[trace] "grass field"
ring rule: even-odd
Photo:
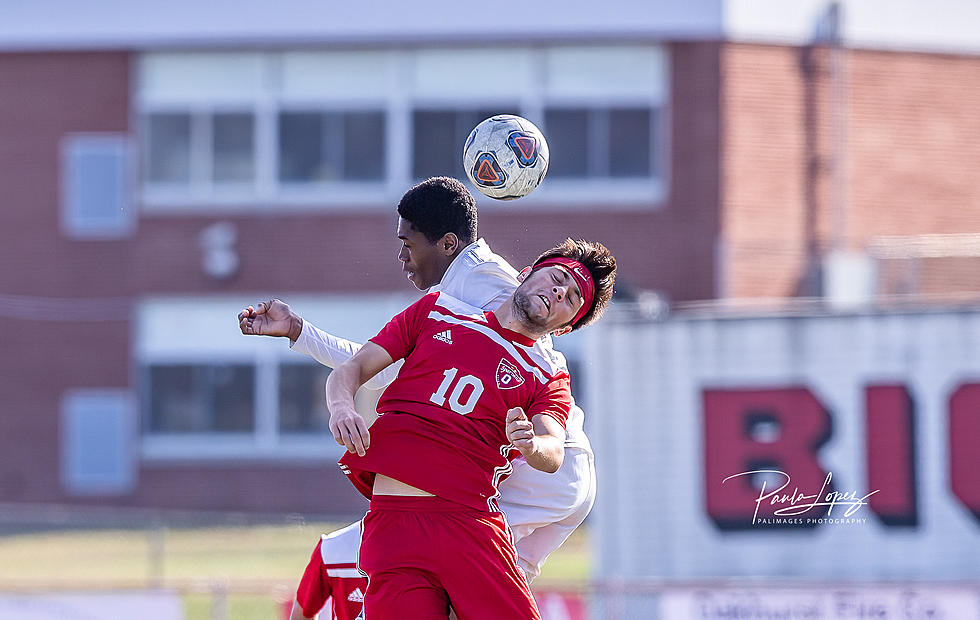
[[[238,620],[277,619],[277,601],[289,599],[320,535],[345,524],[331,523],[295,523],[287,525],[228,526],[223,527],[86,530],[72,530],[0,536],[0,590],[145,588],[160,587],[175,589],[183,593],[187,620],[208,620],[216,592],[228,592],[226,617]],[[589,575],[587,532],[580,529],[547,563],[537,584],[579,583]]]

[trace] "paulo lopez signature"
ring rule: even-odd
[[[756,500],[752,523],[756,523],[759,506],[766,500],[770,506],[781,505],[772,514],[779,517],[801,515],[818,506],[828,506],[828,517],[835,506],[848,506],[843,517],[849,517],[862,507],[868,504],[867,499],[880,490],[875,490],[860,498],[856,492],[844,493],[836,491],[825,492],[832,479],[832,472],[828,473],[818,493],[807,494],[794,487],[792,492],[784,492],[791,483],[791,477],[784,472],[777,470],[752,470],[731,475],[722,480],[723,484],[734,478],[756,474],[772,474],[778,476],[783,483],[776,488],[767,491],[767,479],[763,479],[759,495]]]

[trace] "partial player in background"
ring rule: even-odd
[[[441,291],[483,310],[494,310],[516,289],[518,272],[504,259],[493,252],[484,240],[477,237],[477,211],[472,195],[458,180],[436,176],[417,185],[404,195],[398,206],[397,236],[402,243],[398,258],[408,279],[420,290]],[[593,505],[596,491],[594,463],[591,445],[584,431],[584,411],[573,403],[566,424],[565,454],[561,468],[555,475],[539,472],[521,460],[514,462],[514,473],[501,484],[499,506],[506,516],[516,539],[520,565],[530,581],[538,575],[547,557],[564,542],[584,520]],[[288,337],[294,350],[303,353],[332,368],[349,359],[362,345],[322,331],[292,311],[288,305],[278,300],[270,300],[242,310],[238,317],[242,333]],[[566,368],[564,356],[553,349],[550,336],[545,336],[534,345],[558,366]],[[397,365],[387,369],[366,384],[369,389],[381,390],[392,381],[397,372]]]
[[[290,620],[311,620],[319,617],[321,611],[329,602],[330,620],[356,620],[362,617],[364,594],[367,587],[367,580],[356,568],[358,549],[360,542],[360,521],[343,528],[322,536],[315,548],[299,584],[290,614]]]

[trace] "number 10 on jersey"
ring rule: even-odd
[[[457,380],[458,368],[451,368],[444,371],[444,378],[438,388],[430,397],[430,401],[439,406],[444,406],[448,403],[450,409],[458,414],[467,415],[475,409],[477,402],[484,390],[483,382],[477,377],[470,375],[464,375]],[[463,400],[468,387],[472,388]]]

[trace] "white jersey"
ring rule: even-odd
[[[591,446],[584,430],[584,411],[573,402],[567,419],[564,462],[558,473],[550,474],[517,464],[513,474],[500,484],[500,505],[516,538],[520,565],[530,579],[536,577],[544,561],[586,517],[594,501],[595,483]],[[518,287],[518,272],[506,260],[493,252],[482,238],[468,246],[453,260],[440,282],[430,288],[428,292],[442,292],[486,311],[497,309]],[[304,320],[300,336],[291,346],[295,351],[303,353],[332,368],[352,357],[361,345],[324,332]],[[534,349],[558,367],[567,368],[565,357],[552,347],[552,337],[546,336],[535,342]],[[391,365],[364,385],[370,389],[381,390],[393,381],[400,367],[400,363]]]
[[[497,309],[516,289],[519,283],[518,278],[519,273],[506,260],[492,252],[486,242],[482,238],[468,246],[454,259],[438,284],[430,288],[428,292],[442,292],[486,311]]]

